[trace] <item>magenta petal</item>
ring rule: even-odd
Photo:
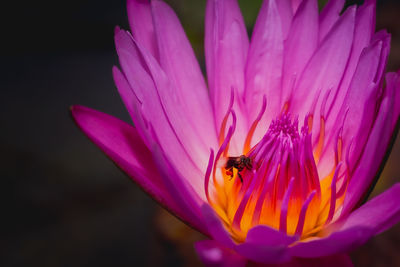
[[[379,70],[380,59],[382,52],[382,41],[377,41],[362,52],[361,56],[351,84],[347,91],[347,93],[341,108],[337,114],[331,114],[332,118],[336,118],[336,122],[331,124],[332,126],[331,132],[328,136],[325,152],[319,164],[320,168],[326,171],[320,173],[323,177],[327,175],[334,166],[335,160],[334,146],[336,145],[336,135],[339,128],[337,125],[342,125],[345,116],[343,132],[343,139],[348,146],[351,139],[357,137],[352,145],[355,148],[349,160],[350,168],[353,169],[354,163],[358,159],[369,133],[376,115],[375,108],[378,96],[379,85],[374,82]],[[360,134],[357,136],[357,131]]]
[[[340,17],[340,12],[342,11],[345,1],[346,0],[329,0],[329,1],[326,5],[321,12],[320,17],[319,39],[319,42],[323,42],[322,41]]]
[[[323,97],[328,90],[335,90],[330,94],[334,96],[338,87],[345,70],[352,46],[355,21],[355,7],[350,7],[345,12],[332,29],[321,44],[308,64],[303,73],[299,78],[297,85],[291,99],[291,112],[298,113],[301,119],[304,118],[306,113],[310,112],[316,95],[320,90]],[[315,114],[315,118],[319,118],[319,114]]]
[[[342,114],[346,113],[345,110],[352,106],[347,113],[344,129],[343,136],[345,140],[350,140],[354,137],[357,137],[354,142],[354,150],[349,159],[350,168],[353,169],[354,163],[358,160],[369,134],[376,116],[375,108],[378,97],[379,85],[374,83],[374,79],[378,75],[380,58],[382,54],[382,41],[378,41],[373,45],[365,50],[361,57],[344,103],[342,110]]]
[[[244,108],[243,98],[245,83],[244,74],[249,44],[248,36],[241,12],[238,5],[237,0],[224,0],[222,1],[210,0],[207,2],[205,22],[205,49],[207,73],[211,99],[213,103],[215,117],[218,130],[225,115],[229,107],[229,101],[231,97],[231,90],[233,90],[234,96],[234,103],[233,108],[237,116],[237,129],[232,141],[233,149],[232,153],[236,154],[241,152],[243,147],[243,141],[246,137],[249,123]]]
[[[174,155],[171,160],[175,166],[179,166],[179,170],[184,178],[190,181],[198,194],[204,196],[203,180],[209,154],[210,147],[216,147],[217,139],[213,121],[208,122],[209,126],[199,129],[197,124],[190,112],[186,112],[182,106],[181,102],[176,96],[175,89],[170,83],[168,78],[158,63],[150,53],[139,45],[127,32],[117,29],[115,37],[117,49],[122,67],[125,75],[134,92],[141,104],[142,115],[148,123],[151,123],[158,139],[165,153],[169,155]]]
[[[356,227],[366,227],[372,230],[373,235],[381,233],[400,221],[400,184],[398,183],[383,193],[370,200],[356,210],[351,213],[348,218],[344,219],[342,225],[341,223],[339,232],[343,229],[348,229]]]
[[[300,242],[291,247],[290,250],[291,255],[298,257],[311,258],[328,256],[331,255],[346,252],[358,247],[366,242],[370,238],[372,234],[372,230],[368,228],[364,227],[353,227],[355,228],[348,229],[341,231],[333,233],[327,237],[323,238],[318,238],[314,240]]]
[[[150,1],[146,0],[128,0],[127,5],[128,17],[131,30],[133,37],[144,47],[157,59],[159,58],[158,53],[157,41],[156,41],[153,22],[151,11]]]
[[[140,100],[138,99],[130,85],[122,73],[117,67],[113,67],[113,73],[114,81],[117,87],[119,93],[129,113],[138,132],[142,139],[149,148],[151,143],[148,131],[146,122],[142,115],[141,106]]]
[[[382,80],[384,76],[385,69],[387,64],[390,50],[391,36],[386,30],[384,30],[377,32],[373,37],[371,43],[378,41],[382,41],[382,49],[381,56],[379,64],[379,69],[377,74],[375,77],[375,83],[380,83]]]
[[[221,122],[221,116],[224,116],[228,107],[230,95],[230,89],[232,86],[238,95],[242,97],[244,90],[244,70],[249,46],[249,42],[247,33],[243,18],[236,0],[222,0],[224,1],[209,0],[207,2],[205,22],[205,48],[207,71],[208,80],[210,88],[210,95],[214,102],[214,108],[222,109],[215,111],[218,118],[217,125]]]
[[[191,225],[193,226],[201,232],[206,235],[208,235],[205,222],[204,222],[201,210],[201,207],[205,202],[200,198],[198,194],[188,182],[180,175],[167,157],[162,150],[158,145],[154,144],[152,150],[155,160],[157,166],[161,173],[161,177],[165,185],[166,189],[171,195],[175,202],[179,204],[179,206],[184,213]]]
[[[211,240],[203,240],[195,243],[195,249],[201,260],[205,266],[238,267],[242,267],[246,266],[247,260],[232,250],[224,247],[215,241]]]
[[[238,253],[253,261],[261,263],[271,264],[272,263],[283,263],[291,260],[291,256],[289,253],[289,249],[285,245],[277,246],[278,245],[272,246],[267,246],[258,244],[246,243],[238,245],[235,249]]]
[[[169,197],[163,190],[164,187],[161,181],[160,175],[155,166],[152,156],[150,152],[143,143],[134,127],[111,116],[86,107],[76,105],[71,108],[71,113],[75,121],[82,131],[114,161],[119,166],[136,182],[141,186],[153,197],[160,200]]]
[[[254,140],[260,140],[264,133],[270,120],[274,118],[280,111],[280,92],[282,71],[283,59],[283,38],[282,25],[279,12],[276,4],[276,0],[268,0],[263,3],[255,25],[249,50],[247,66],[246,67],[246,102],[251,122],[257,117],[262,104],[260,100],[266,95],[267,103],[266,115],[261,120],[254,134]]]
[[[359,161],[358,166],[354,171],[353,176],[349,183],[344,203],[342,215],[348,214],[357,204],[366,193],[368,189],[371,185],[376,174],[377,174],[392,137],[395,125],[399,117],[400,108],[394,104],[398,105],[400,96],[399,90],[400,86],[400,79],[398,75],[393,74],[396,79],[391,79],[390,73],[388,75],[386,93],[383,100],[377,117],[375,120],[374,125]]]
[[[278,232],[278,231],[265,226],[258,226],[250,230],[244,243],[239,244],[235,244],[222,224],[220,219],[209,205],[205,204],[202,208],[204,218],[209,234],[222,245],[226,247],[234,250],[245,257],[256,262],[267,263],[276,263],[288,261],[290,260],[288,245],[294,241],[296,237],[290,237],[285,234]]]
[[[277,263],[289,261],[291,257],[289,253],[288,245],[294,242],[298,238],[294,236],[287,236],[287,235],[269,227],[261,225],[254,227],[248,232],[245,242],[236,246],[235,250],[246,257],[256,262],[265,263]]]
[[[184,220],[188,221],[185,215],[174,201],[170,194],[166,189],[154,161],[151,153],[143,143],[135,128],[134,127],[111,116],[83,106],[72,106],[71,113],[77,124],[84,133],[109,157],[151,196],[162,205],[176,214]]]
[[[288,245],[292,243],[298,239],[296,236],[289,236],[275,229],[273,229],[267,226],[262,225],[258,225],[250,229],[247,235],[245,243],[257,244],[267,246],[273,246],[278,245],[276,246]]]
[[[394,107],[393,113],[396,115],[392,117],[392,129],[395,129],[396,125],[397,124],[399,120],[400,108],[400,71],[396,72],[398,73],[387,73],[386,78],[387,89],[388,87],[393,88],[394,93],[392,97],[393,97],[393,109]]]
[[[139,102],[143,103],[145,101],[143,93],[148,88],[154,88],[154,84],[147,69],[145,65],[140,58],[140,54],[138,50],[134,45],[132,40],[132,36],[127,32],[116,26],[114,39],[117,51],[119,57],[119,61],[124,74],[132,89]]]
[[[369,201],[351,214],[346,218],[328,227],[327,231],[332,231],[333,233],[326,237],[313,240],[306,242],[300,242],[291,248],[292,255],[299,257],[317,257],[330,255],[351,250],[361,245],[374,235],[382,232],[400,221],[400,183],[385,192]]]
[[[221,220],[215,213],[213,209],[206,203],[202,208],[203,215],[207,229],[211,237],[225,247],[235,250],[236,252],[245,257],[256,262],[269,263],[275,263],[289,261],[290,257],[287,246],[294,239],[268,227],[260,226],[255,228],[254,233],[250,229],[248,238],[243,244],[235,244],[222,224]],[[260,233],[260,238],[256,236]]]
[[[200,208],[202,208],[202,212],[204,219],[208,232],[212,238],[220,243],[226,247],[234,249],[235,245],[228,233],[222,224],[221,220],[210,205],[206,204],[205,204]]]
[[[300,76],[304,68],[317,48],[318,42],[318,25],[319,27],[318,18],[318,3],[314,0],[303,1],[293,19],[292,25],[287,39],[285,42],[285,47],[283,71],[282,88],[281,98],[282,104],[289,100],[295,77]]]
[[[345,99],[348,88],[352,81],[354,73],[356,69],[359,64],[360,56],[363,50],[371,44],[371,39],[374,31],[375,25],[375,3],[369,3],[372,1],[367,1],[361,7],[357,9],[355,20],[354,38],[349,59],[346,68],[344,75],[340,83],[340,86],[337,90],[334,95],[335,97],[333,101],[329,103],[330,107],[329,116],[327,122],[327,132],[335,132],[330,130],[335,127],[332,120],[335,120],[338,111],[341,107]]]
[[[183,113],[191,120],[195,117],[195,122],[192,126],[196,132],[205,133],[216,132],[214,121],[213,111],[209,97],[207,87],[198,63],[191,46],[179,21],[172,9],[162,1],[155,0],[151,2],[154,23],[160,58],[160,66],[167,75],[172,87],[177,103],[181,108]],[[217,148],[210,138],[207,143],[207,153],[210,147]]]
[[[298,8],[303,0],[291,0],[292,4],[293,13],[296,13]]]
[[[284,39],[286,39],[288,35],[291,25],[294,12],[293,12],[291,4],[291,0],[278,0],[280,1],[276,2],[277,6],[280,16],[282,24],[282,31]]]

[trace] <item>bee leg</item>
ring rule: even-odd
[[[231,177],[230,180],[233,178],[233,168],[228,168],[226,171],[226,175],[230,176]]]
[[[243,178],[240,173],[239,171],[238,174],[238,175],[240,179],[241,183],[243,183]]]
[[[250,163],[246,165],[246,167],[248,170],[252,170],[253,167],[251,163]]]

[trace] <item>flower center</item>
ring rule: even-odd
[[[227,155],[227,149],[230,139],[229,134],[216,157],[212,174],[212,181],[206,177],[206,192],[208,200],[222,220],[234,239],[239,242],[244,241],[249,230],[253,227],[259,225],[265,225],[291,235],[297,235],[303,239],[316,233],[318,228],[331,220],[341,200],[337,194],[336,187],[340,165],[321,183],[314,157],[310,130],[306,124],[299,132],[297,119],[292,121],[289,115],[282,115],[272,121],[264,137],[244,155]]]

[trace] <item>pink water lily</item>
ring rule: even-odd
[[[250,41],[236,0],[207,0],[205,21],[205,48],[207,79],[206,83],[190,44],[174,12],[162,1],[128,0],[128,11],[131,33],[117,28],[115,32],[115,41],[122,71],[115,66],[112,73],[119,92],[133,121],[133,126],[110,116],[82,106],[73,106],[71,112],[78,125],[111,159],[160,204],[211,239],[194,244],[199,256],[205,264],[227,266],[285,263],[289,266],[341,266],[352,265],[346,253],[400,221],[400,184],[367,202],[363,203],[380,170],[394,134],[400,111],[400,72],[384,74],[390,46],[390,35],[385,31],[375,32],[375,1],[368,0],[361,6],[350,6],[343,11],[344,0],[330,0],[319,14],[317,0],[264,0]]]

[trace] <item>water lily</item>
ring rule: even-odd
[[[72,114],[78,125],[112,160],[161,205],[209,238],[194,245],[203,263],[212,265],[242,266],[249,262],[256,264],[285,263],[296,266],[313,264],[352,265],[345,253],[392,226],[400,219],[400,185],[396,185],[375,198],[363,203],[375,181],[393,138],[400,111],[400,72],[384,74],[390,46],[390,35],[384,30],[375,32],[375,0],[366,0],[362,6],[351,6],[343,10],[344,0],[330,0],[319,14],[317,0],[264,0],[250,41],[236,0],[207,0],[205,21],[205,47],[207,83],[204,78],[190,44],[173,10],[162,1],[129,0],[127,5],[131,32],[115,28],[115,41],[121,69],[114,67],[113,74],[119,92],[133,121],[133,126],[103,113],[81,106],[72,106]]]

